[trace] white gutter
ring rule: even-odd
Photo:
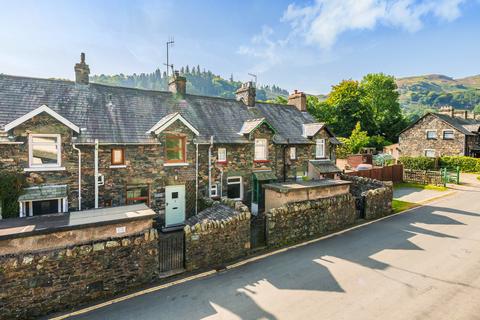
[[[211,179],[211,173],[212,167],[211,163],[213,143],[213,134],[210,138],[210,145],[208,151],[208,191],[209,199],[211,196],[211,184],[212,186]]]
[[[77,145],[75,144],[72,145],[72,146],[74,150],[76,150],[78,153],[78,211],[81,211],[82,209],[82,197],[81,193],[82,179],[82,175],[81,166],[82,162],[81,157],[81,150],[75,146]]]
[[[199,158],[199,147],[198,143],[195,142],[196,146],[196,169],[195,182],[196,186],[195,191],[195,214],[198,214],[198,172],[199,166],[198,162]]]
[[[94,180],[95,178],[94,184],[95,204],[95,208],[98,208],[99,206],[99,191],[99,187],[98,180],[99,176],[98,171],[98,154],[99,148],[98,139],[95,139],[94,159]]]

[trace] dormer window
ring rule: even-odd
[[[58,134],[29,134],[29,167],[42,169],[43,168],[59,168],[61,165],[61,136]]]
[[[255,161],[266,161],[268,156],[268,150],[267,139],[255,139],[254,162]]]
[[[315,157],[318,158],[324,158],[325,156],[325,139],[317,139],[316,142]]]
[[[166,136],[166,163],[186,163],[186,138],[179,136]]]

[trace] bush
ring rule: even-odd
[[[399,162],[403,164],[406,169],[427,170],[434,170],[440,168],[447,168],[450,170],[455,170],[458,166],[462,172],[480,172],[480,159],[476,158],[469,157],[463,156],[447,156],[438,158],[438,164],[436,163],[437,159],[433,158],[421,157],[400,157]]]
[[[462,172],[480,172],[480,159],[476,158],[469,157],[463,156],[452,156],[448,157],[440,157],[440,166],[445,167],[450,169],[454,169],[458,166]]]
[[[23,192],[23,188],[27,185],[24,176],[19,173],[9,172],[0,172],[0,213],[2,214],[2,218],[18,217],[18,198]]]
[[[436,159],[427,157],[409,157],[403,156],[399,158],[399,162],[403,164],[404,168],[408,169],[421,170],[434,170],[436,166]]]

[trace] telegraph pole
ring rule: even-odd
[[[257,87],[257,75],[252,73],[248,73],[248,75],[252,76],[255,80],[254,79],[255,87]]]

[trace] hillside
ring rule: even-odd
[[[201,71],[200,66],[192,67],[187,66],[180,69],[180,74],[187,78],[187,92],[191,94],[210,96],[215,96],[229,98],[235,98],[235,92],[240,86],[242,82],[233,80],[233,75],[227,80],[218,75],[206,70]],[[166,73],[158,69],[154,72],[129,75],[120,74],[116,75],[97,75],[91,76],[90,81],[97,83],[111,85],[163,91],[168,90],[168,81]],[[262,85],[257,88],[257,99],[262,101],[269,100],[273,100],[279,96],[288,97],[288,91],[277,86]]]
[[[480,104],[480,75],[468,77],[460,79],[456,79],[443,75],[431,74],[433,75],[416,76],[396,79],[400,94],[400,103],[407,113],[419,115],[430,109],[436,109],[444,105],[450,105],[458,109],[471,109]]]

